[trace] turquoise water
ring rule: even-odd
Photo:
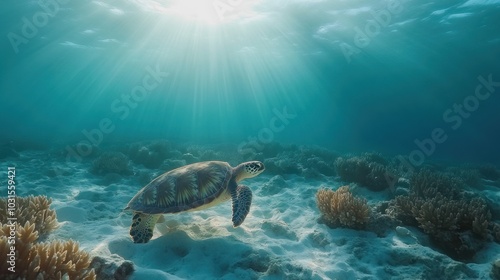
[[[187,1],[20,1],[8,0],[1,3],[0,18],[3,39],[0,46],[2,57],[0,88],[2,120],[2,142],[25,141],[46,144],[58,143],[75,145],[84,142],[99,145],[106,142],[161,138],[196,143],[248,143],[254,140],[261,145],[274,141],[286,143],[314,144],[345,152],[377,151],[390,154],[415,155],[415,160],[444,158],[463,161],[499,162],[500,48],[500,1],[451,1]]]

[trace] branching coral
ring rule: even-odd
[[[123,153],[115,152],[106,152],[100,156],[93,162],[91,170],[94,174],[103,175],[110,173],[114,173],[124,175],[130,175],[132,172],[129,165],[129,160]]]
[[[500,224],[494,223],[490,223],[490,226],[492,234],[496,242],[500,243]]]
[[[49,209],[51,200],[44,196],[35,197],[31,196],[26,198],[17,197],[16,222],[3,224],[2,222],[7,221],[6,210],[7,204],[5,199],[0,200],[1,215],[0,224],[0,254],[8,257],[8,261],[1,261],[0,266],[0,279],[95,279],[95,272],[88,268],[90,263],[90,257],[88,253],[79,250],[78,244],[73,241],[55,241],[48,243],[37,243],[40,234],[46,234],[57,227],[57,222],[55,212]]]
[[[63,277],[68,277],[68,279],[95,279],[94,271],[88,269],[90,262],[90,257],[88,253],[79,250],[78,244],[73,241],[56,241],[48,243],[34,243],[38,238],[38,233],[35,229],[35,225],[27,221],[24,226],[17,226],[15,248],[16,252],[15,261],[15,273],[8,270],[10,265],[7,261],[0,264],[0,278],[5,279],[63,279]],[[8,243],[7,234],[10,230],[6,224],[0,230],[0,253],[5,256],[9,253],[11,244]]]
[[[326,224],[331,227],[339,225],[356,229],[363,228],[366,224],[370,215],[370,209],[365,199],[358,198],[354,197],[350,191],[348,186],[344,186],[335,191],[325,189],[321,189],[317,192],[316,197],[318,207]]]
[[[460,190],[463,186],[463,182],[452,176],[448,176],[442,173],[437,172],[433,172],[427,169],[423,169],[418,172],[414,173],[410,178],[410,184],[412,193],[419,197],[426,198],[430,198],[434,197],[439,193],[446,197],[452,199],[456,199],[461,197]]]
[[[479,171],[475,168],[471,166],[462,166],[460,167],[452,167],[447,169],[447,173],[449,173],[451,177],[452,176],[456,177],[457,179],[462,181],[465,184],[471,187],[476,187],[480,186],[481,182],[481,175]]]
[[[500,278],[500,259],[497,259],[497,260],[493,262],[492,267],[490,274],[491,278],[494,280],[499,280]]]
[[[367,154],[357,157],[345,158],[339,157],[335,162],[335,169],[342,180],[349,182],[355,182],[367,187],[375,191],[383,190],[390,186],[395,179],[394,171],[389,168],[386,164],[386,161],[380,156],[376,154]]]
[[[435,234],[443,230],[452,231],[458,229],[459,214],[461,207],[460,203],[456,201],[448,201],[440,195],[435,198],[420,202],[421,205],[413,208],[413,214],[421,227],[426,233]]]
[[[488,228],[491,218],[491,214],[489,210],[485,201],[481,198],[474,198],[467,201],[464,207],[462,208],[461,219],[458,221],[464,223],[459,225],[460,228],[469,228],[472,223],[472,232],[478,235],[484,239],[488,236],[489,232]]]
[[[487,208],[485,201],[480,198],[451,200],[438,193],[434,198],[424,198],[413,196],[398,196],[393,202],[388,212],[407,225],[418,226],[422,228],[426,233],[433,234],[443,230],[450,231],[465,231],[469,230],[481,238],[486,238],[489,232],[488,227],[491,215]]]
[[[26,197],[16,197],[16,208],[14,213],[18,223],[23,224],[30,220],[33,223],[37,232],[42,236],[52,231],[58,227],[58,223],[56,218],[56,214],[54,210],[50,209],[50,205],[52,201],[45,196],[30,196]],[[3,221],[7,221],[8,209],[8,203],[7,199],[0,199],[0,225]]]
[[[458,259],[470,259],[480,249],[490,233],[489,227],[491,216],[486,203],[482,198],[468,198],[459,191],[458,187],[461,186],[461,182],[451,177],[428,171],[422,171],[412,176],[410,195],[396,197],[391,203],[388,213],[402,221],[405,225],[419,226],[424,232],[428,233],[436,245],[452,256]]]
[[[414,209],[416,208],[420,209],[420,204],[422,203],[422,199],[417,199],[413,196],[406,196],[400,195],[402,196],[398,196],[390,202],[390,206],[386,209],[386,213],[395,218],[401,221],[403,224],[413,226],[418,226],[418,222],[415,218],[414,214]]]

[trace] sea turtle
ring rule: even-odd
[[[247,186],[238,184],[242,179],[255,177],[265,170],[263,162],[253,161],[242,163],[233,168],[227,162],[215,161],[208,161],[190,164],[167,172],[157,177],[139,191],[130,201],[125,209],[134,211],[130,233],[134,243],[146,243],[152,238],[154,226],[162,214],[201,210],[214,206],[232,198],[232,218],[233,226],[237,227],[243,222],[249,211],[252,197],[252,192]]]

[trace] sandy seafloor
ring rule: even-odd
[[[121,210],[147,180],[163,173],[162,167],[151,170],[139,164],[129,163],[134,175],[124,176],[113,174],[98,176],[89,171],[95,157],[90,157],[80,162],[72,162],[56,155],[61,151],[55,150],[27,150],[19,153],[19,157],[3,159],[0,165],[3,171],[10,165],[16,165],[17,196],[46,195],[52,199],[52,208],[56,210],[60,227],[49,235],[48,239],[72,239],[78,241],[83,249],[94,255],[107,256],[115,254],[122,258],[133,262],[135,270],[130,279],[490,279],[491,264],[500,257],[500,245],[492,241],[479,252],[472,263],[458,262],[430,247],[428,239],[418,228],[407,227],[411,232],[409,236],[399,236],[394,229],[381,236],[369,231],[340,228],[332,229],[317,221],[320,215],[315,200],[315,192],[322,187],[335,189],[346,184],[335,177],[322,175],[312,178],[291,174],[276,175],[266,172],[255,178],[244,181],[253,191],[254,196],[250,213],[240,228],[231,227],[231,202],[202,211],[165,216],[166,222],[157,225],[152,240],[146,244],[133,244],[128,233],[132,215]],[[393,197],[389,191],[373,192],[361,186],[351,185],[354,194],[366,198],[371,206]],[[488,181],[482,180],[483,187],[475,188],[479,195],[488,196],[500,206],[500,195],[496,186],[488,186]]]

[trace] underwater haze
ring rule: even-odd
[[[314,144],[346,152],[373,151],[407,155],[419,147],[414,141],[432,139],[432,130],[441,129],[447,140],[437,144],[431,158],[498,163],[500,82],[500,2],[491,0],[447,1],[256,1],[181,1],[72,1],[64,0],[19,1],[7,0],[2,3],[0,23],[4,36],[1,45],[2,59],[0,91],[4,142],[24,140],[29,142],[75,144],[90,139],[87,135],[100,128],[100,121],[110,122],[110,128],[103,133],[102,142],[162,138],[203,143],[247,143],[254,139],[261,145],[273,141],[302,144]],[[101,136],[95,133],[94,138],[100,144]]]
[[[315,280],[500,279],[500,0],[91,0],[2,0],[0,4],[0,115],[0,279],[261,280]]]

